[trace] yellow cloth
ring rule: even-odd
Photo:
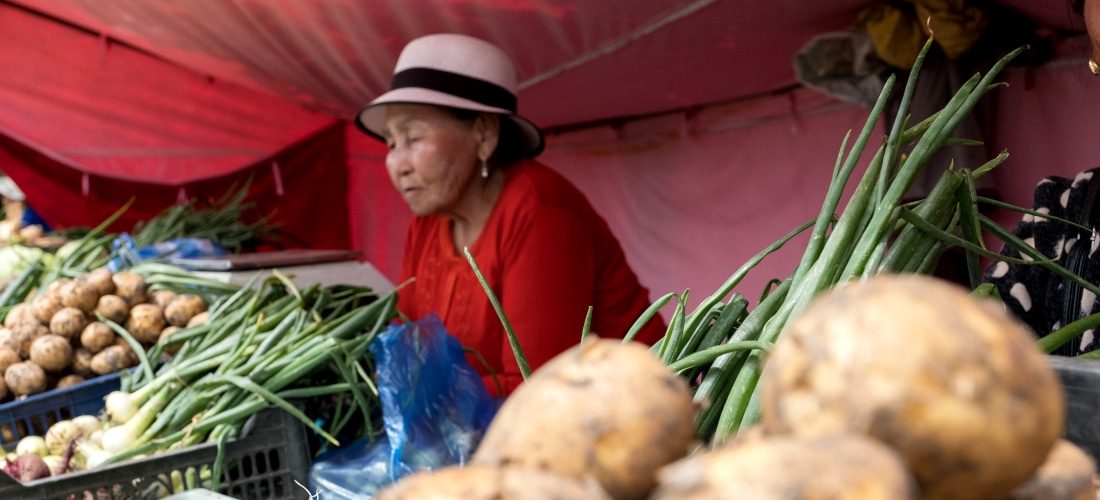
[[[877,54],[882,60],[893,66],[904,69],[911,69],[928,35],[933,34],[934,39],[949,59],[957,59],[976,43],[988,22],[987,16],[977,7],[967,4],[966,0],[906,0],[914,6],[912,10],[903,8],[894,3],[882,2],[873,5],[861,12],[857,18],[857,26],[866,30],[870,35]]]

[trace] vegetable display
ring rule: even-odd
[[[107,395],[99,428],[90,434],[82,433],[75,451],[80,468],[90,468],[206,442],[216,443],[219,449],[240,433],[248,417],[273,404],[292,414],[328,442],[338,446],[337,434],[357,437],[376,432],[379,406],[368,348],[375,335],[396,318],[396,294],[380,295],[366,288],[341,286],[298,288],[277,270],[275,276],[257,285],[254,281],[231,295],[215,300],[205,312],[207,321],[197,322],[199,302],[178,293],[168,301],[171,311],[164,323],[174,329],[170,335],[161,335],[133,372],[122,373],[122,389]],[[337,413],[323,425],[315,422],[298,402],[319,396],[337,399]],[[219,460],[212,469],[195,470],[206,486],[216,490],[224,465]],[[321,386],[311,383],[318,373],[333,375],[334,381]],[[153,362],[170,349],[179,350],[157,367]],[[159,268],[159,264],[144,264],[144,272]],[[128,330],[114,325],[120,333]]]

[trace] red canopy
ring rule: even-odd
[[[204,196],[246,176],[255,179],[254,190],[306,244],[321,247],[350,246],[364,250],[374,264],[395,278],[407,210],[384,176],[381,146],[346,125],[349,118],[388,86],[392,65],[407,40],[432,32],[460,32],[484,38],[502,47],[518,63],[521,113],[550,131],[546,161],[567,173],[608,217],[645,283],[659,294],[692,286],[705,292],[739,263],[809,215],[789,205],[781,222],[752,212],[732,221],[706,207],[728,207],[743,178],[758,184],[744,187],[749,197],[793,188],[812,210],[844,131],[861,125],[864,109],[798,92],[791,56],[814,35],[848,28],[869,0],[779,0],[752,2],[705,0],[514,0],[292,1],[0,0],[0,167],[26,191],[31,204],[60,225],[97,223],[136,193],[139,201],[127,223],[186,196]],[[1045,112],[1032,104],[1013,108],[1022,122],[1009,124],[994,143],[1012,137],[1014,152],[1042,151],[1058,131],[1081,125],[1099,97],[1083,90],[1093,84],[1081,72],[1081,52],[1066,48],[1061,66],[1050,66],[1030,81],[1039,83],[1027,103],[1061,102],[1058,113]],[[998,1],[1057,31],[1075,27],[1064,0],[1004,0]],[[1053,166],[1010,164],[1001,178],[1003,191],[1026,205],[1030,186]],[[706,234],[717,248],[735,248],[736,255],[683,260],[679,254],[686,233]],[[1083,141],[1055,152],[1066,170],[1084,169],[1097,148]],[[703,190],[715,171],[731,172],[724,189]],[[668,215],[692,206],[690,225]],[[670,178],[646,176],[646,168],[669,173]],[[1040,128],[1030,126],[1039,117],[1053,121]],[[677,235],[677,241],[663,241],[660,231]],[[1082,103],[1064,100],[1082,94]]]

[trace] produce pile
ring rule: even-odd
[[[169,289],[150,290],[145,278],[136,272],[124,271],[113,274],[103,267],[84,274],[54,281],[28,301],[15,305],[6,315],[0,333],[0,398],[29,396],[53,389],[66,387],[102,375],[113,373],[135,366],[140,358],[137,351],[146,352],[161,339],[186,326],[200,324],[205,320],[206,302],[199,295],[188,293],[179,294]]]
[[[503,405],[469,464],[406,476],[378,494],[377,500],[448,499],[579,499],[654,500],[828,498],[883,499],[1092,498],[1095,466],[1082,451],[1060,438],[1064,408],[1061,385],[1028,333],[989,299],[974,297],[955,284],[925,276],[885,274],[823,292],[777,341],[762,379],[762,423],[712,449],[697,441],[692,426],[697,412],[687,383],[640,344],[592,338],[539,368]]]
[[[255,280],[231,295],[221,297],[211,304],[205,320],[160,336],[130,376],[124,377],[121,390],[108,394],[103,415],[83,416],[55,423],[46,433],[47,445],[52,434],[60,436],[56,441],[74,442],[67,470],[82,470],[209,442],[221,450],[229,440],[239,436],[248,418],[270,405],[277,406],[294,416],[331,445],[339,445],[338,435],[354,438],[378,432],[380,411],[368,347],[380,331],[396,318],[396,294],[381,295],[363,287],[312,285],[301,290],[278,271],[258,286]],[[220,459],[210,466],[190,471],[201,485],[216,491],[226,466]],[[335,413],[323,422],[317,422],[306,402],[331,401]],[[175,353],[158,367],[151,362],[170,350]],[[31,460],[16,452],[11,461]],[[315,382],[321,379],[329,380],[322,386]],[[173,316],[174,308],[169,308],[166,316]],[[83,427],[94,419],[96,426]],[[170,305],[185,296],[179,294]]]

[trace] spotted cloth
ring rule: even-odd
[[[1010,264],[999,260],[987,269],[984,280],[996,285],[1008,310],[1021,319],[1040,337],[1063,326],[1063,308],[1065,280],[1041,265]],[[1012,233],[1048,257],[1055,258],[1060,265],[1067,268],[1068,256],[1073,247],[1080,244],[1089,245],[1083,268],[1078,274],[1091,283],[1100,283],[1100,254],[1097,250],[1100,239],[1086,235],[1079,237],[1076,228],[1060,222],[1026,214]],[[1084,207],[1090,181],[1100,170],[1096,168],[1077,174],[1074,178],[1048,177],[1038,183],[1034,192],[1034,211],[1075,222]],[[1065,344],[1053,354],[1071,356],[1091,351],[1100,347],[1096,332],[1089,330]],[[1100,311],[1100,305],[1095,294],[1087,290],[1082,290],[1078,303],[1074,305],[1074,320]],[[1001,251],[1003,255],[1028,261],[1032,260],[1006,244]],[[1090,227],[1096,228],[1096,213],[1092,213]]]

